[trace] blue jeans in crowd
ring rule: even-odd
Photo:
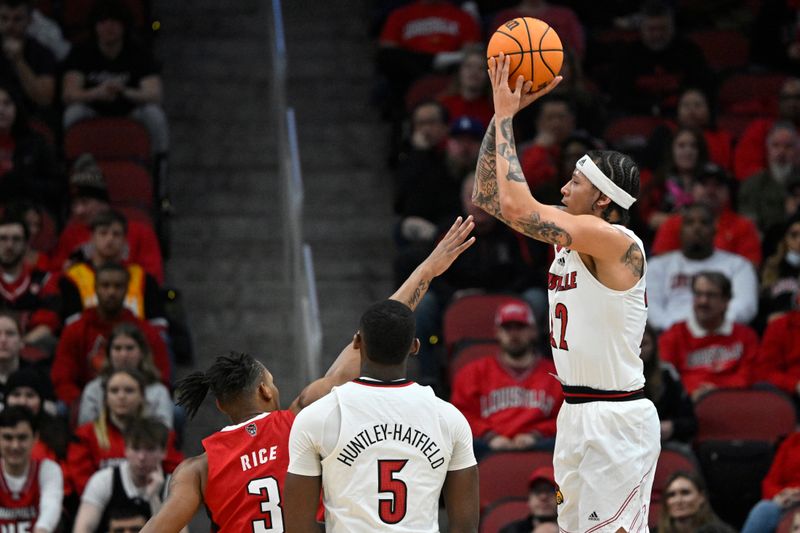
[[[752,508],[742,528],[741,533],[770,533],[775,532],[782,518],[784,509],[772,500],[761,500]]]

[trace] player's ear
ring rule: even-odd
[[[262,381],[259,385],[258,389],[262,399],[268,402],[272,401],[274,395],[272,390],[267,383]]]
[[[414,338],[413,342],[412,342],[410,354],[413,355],[417,355],[419,351],[421,344],[419,339],[418,338]]]
[[[363,342],[363,340],[361,336],[360,331],[358,331],[354,334],[353,339],[353,348],[357,350],[360,350],[362,346]]]

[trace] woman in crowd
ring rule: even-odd
[[[761,276],[761,297],[760,314],[765,318],[777,313],[784,312],[792,308],[795,299],[800,291],[800,215],[796,215],[786,224],[784,233],[778,245],[776,252],[765,260]]]
[[[75,431],[73,442],[69,446],[67,454],[67,471],[73,487],[80,495],[93,473],[103,467],[112,465],[124,459],[124,432],[132,419],[142,416],[145,406],[145,397],[146,381],[139,371],[131,369],[110,370],[104,377],[103,382],[104,401],[102,410],[95,420],[79,426]],[[171,432],[164,464],[164,472],[171,473],[182,460],[182,454],[175,449],[173,432]]]
[[[116,370],[134,369],[138,371],[145,381],[145,404],[144,415],[154,417],[172,429],[174,405],[168,389],[160,380],[160,374],[154,363],[152,353],[144,335],[135,324],[123,323],[115,327],[108,341],[109,355],[103,374]],[[103,404],[102,376],[99,376],[86,385],[82,392],[78,418],[78,424],[84,424],[96,419],[101,412]]]
[[[452,88],[438,98],[448,111],[449,117],[453,118],[464,116],[469,116],[478,120],[486,127],[489,123],[494,113],[490,87],[486,74],[486,60],[484,51],[480,49],[471,49],[466,51],[458,70],[454,75]]]
[[[676,131],[669,147],[667,157],[654,174],[643,172],[641,177],[642,187],[640,212],[643,219],[654,232],[671,214],[693,201],[691,187],[697,175],[708,160],[707,146],[702,133],[697,129],[681,127]]]
[[[700,528],[711,524],[725,526],[713,511],[708,500],[707,490],[703,479],[696,473],[692,472],[678,471],[669,477],[663,495],[663,503],[659,517],[657,533],[693,533]]]

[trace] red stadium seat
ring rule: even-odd
[[[38,134],[42,135],[51,147],[55,147],[55,135],[52,129],[44,122],[38,119],[29,119],[29,127]]]
[[[134,220],[150,225],[152,227],[154,224],[151,212],[138,207],[122,206],[115,206],[115,209],[123,214],[129,221]]]
[[[524,301],[514,296],[495,294],[482,294],[465,296],[451,303],[444,313],[443,322],[443,334],[448,353],[453,353],[453,349],[456,344],[463,341],[495,341],[495,312],[500,305],[512,302],[524,303]]]
[[[441,94],[447,89],[452,81],[451,75],[434,74],[430,74],[419,79],[412,83],[406,92],[405,99],[406,110],[410,111],[419,103],[425,100],[437,98]]]
[[[735,74],[724,80],[719,89],[719,103],[722,113],[746,115],[750,116],[759,115],[773,116],[776,114],[779,91],[786,78],[784,74]]]
[[[657,526],[662,506],[662,503],[653,501],[651,501],[649,508],[648,524],[651,531]]]
[[[469,363],[486,356],[498,353],[499,348],[497,342],[480,342],[478,343],[470,344],[456,351],[448,365],[448,370],[449,382],[453,383],[455,377],[458,371]]]
[[[734,440],[763,441],[777,443],[780,438],[791,433],[796,423],[796,416],[793,403],[786,395],[778,391],[761,390],[718,389],[702,397],[696,405],[695,410],[698,421],[698,433],[695,442]]]
[[[515,498],[498,502],[490,507],[481,517],[480,528],[480,533],[497,533],[504,527],[513,522],[526,518],[530,512],[528,506],[527,499],[521,499]]]
[[[148,162],[150,158],[150,141],[148,132],[142,124],[132,119],[123,117],[99,117],[78,122],[69,128],[65,134],[65,154],[68,160],[73,160],[83,153],[91,153],[97,160],[122,159],[137,160],[144,163]]]
[[[116,207],[130,206],[149,211],[153,209],[155,201],[153,187],[153,180],[148,171],[139,164],[128,161],[100,160],[98,163],[102,171],[108,190],[111,203]]]
[[[689,39],[700,47],[710,67],[718,72],[743,67],[749,63],[749,39],[739,31],[734,30],[709,29],[696,31],[689,34]]]
[[[612,121],[605,130],[603,137],[611,146],[624,151],[640,149],[644,148],[653,132],[656,128],[664,122],[662,118],[646,115],[635,115],[631,116],[621,117]]]
[[[661,450],[658,461],[655,474],[651,498],[652,501],[660,502],[668,479],[675,471],[682,471],[695,472],[699,470],[697,460],[691,452],[672,447],[666,447]]]
[[[478,463],[480,504],[481,509],[486,509],[493,503],[506,498],[526,498],[528,493],[528,482],[531,473],[535,468],[552,465],[552,451],[528,451],[524,452],[498,452],[487,456]]]
[[[737,141],[749,124],[753,121],[754,117],[746,115],[728,114],[718,116],[717,121],[717,127],[721,130],[727,131],[733,136],[733,140]]]

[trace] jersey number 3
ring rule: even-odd
[[[568,351],[569,349],[566,337],[568,321],[568,311],[566,305],[562,303],[557,303],[553,312],[554,317],[560,321],[560,339],[557,345],[553,334],[554,330],[554,321],[551,316],[550,333],[550,343],[553,348],[557,348],[560,350]]]
[[[280,494],[277,480],[273,477],[265,477],[251,480],[247,486],[247,490],[248,494],[260,496],[266,496],[260,503],[260,508],[261,512],[266,514],[266,520],[253,520],[251,524],[253,533],[282,533],[284,529],[282,510],[280,506]]]
[[[394,478],[394,475],[402,470],[405,466],[408,460],[378,460],[378,493],[390,493],[392,498],[379,498],[379,516],[382,521],[387,524],[395,524],[401,521],[405,517],[407,510],[407,487],[404,481]]]

